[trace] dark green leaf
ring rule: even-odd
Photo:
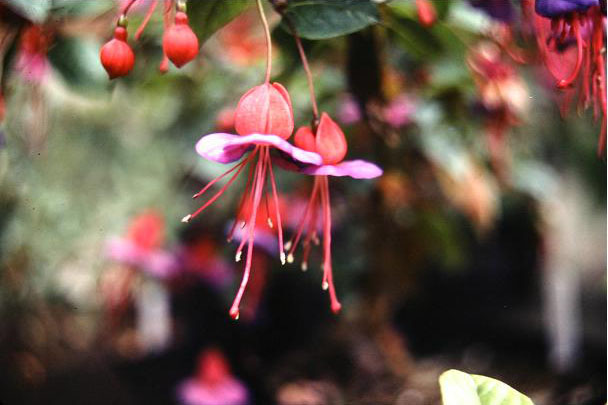
[[[369,0],[344,0],[340,1],[330,0],[303,0],[289,2],[286,12],[287,17],[293,22],[299,35],[304,38],[311,39],[325,39],[352,33],[379,22],[379,16],[377,6]]]
[[[250,0],[200,0],[188,2],[188,12],[190,24],[192,28],[196,33],[200,43],[203,43],[218,30],[231,21],[249,7],[256,3]]]
[[[45,20],[52,5],[52,0],[4,0],[4,3],[14,11],[25,18],[39,24]]]
[[[448,370],[441,375],[439,379],[441,390],[443,405],[534,405],[530,398],[520,393],[508,385],[496,379],[478,375],[472,375],[456,370]]]

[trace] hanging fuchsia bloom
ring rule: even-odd
[[[50,34],[41,26],[32,24],[23,29],[20,38],[16,64],[16,68],[26,80],[37,83],[41,82],[46,75],[49,69],[49,63],[47,57],[48,49],[52,39]]]
[[[176,267],[175,260],[171,254],[161,248],[165,240],[165,225],[163,217],[155,211],[151,210],[143,213],[134,218],[129,227],[126,238],[115,238],[109,241],[107,248],[107,253],[110,258],[114,260],[139,269],[155,277],[164,278],[168,277],[174,274]]]
[[[284,87],[277,83],[265,83],[255,87],[242,96],[235,112],[234,123],[237,134],[217,133],[204,136],[197,143],[196,150],[202,157],[220,163],[230,163],[243,158],[240,162],[208,184],[193,197],[199,198],[214,184],[228,174],[233,173],[226,184],[199,209],[183,218],[182,222],[188,222],[197,216],[222,195],[244,169],[248,167],[248,175],[244,193],[239,203],[234,226],[227,238],[231,239],[236,227],[246,228],[246,237],[243,237],[237,249],[235,257],[237,262],[241,259],[243,248],[247,243],[247,254],[242,282],[230,310],[230,316],[237,320],[239,316],[239,306],[250,275],[257,218],[262,200],[268,198],[266,191],[266,178],[270,180],[272,196],[274,202],[276,221],[269,221],[269,225],[276,226],[278,238],[278,246],[281,262],[285,263],[285,254],[283,250],[282,226],[279,209],[277,189],[271,159],[271,149],[279,153],[279,160],[299,164],[321,164],[321,158],[318,154],[294,147],[285,140],[290,137],[294,127],[292,107],[289,95]]]
[[[296,133],[294,141],[297,146],[305,150],[316,152],[323,158],[323,164],[314,166],[307,166],[299,170],[303,173],[315,176],[312,192],[307,206],[297,228],[295,236],[285,244],[285,248],[288,252],[287,259],[290,263],[294,261],[294,253],[304,233],[306,233],[302,242],[303,252],[301,267],[303,271],[307,271],[311,243],[318,244],[320,240],[317,234],[318,214],[322,212],[323,272],[322,289],[329,290],[332,312],[337,313],[342,309],[334,287],[331,254],[331,219],[330,196],[328,182],[328,176],[348,176],[358,179],[370,179],[382,175],[382,170],[374,164],[361,160],[343,161],[347,151],[347,143],[344,134],[340,128],[327,114],[323,112],[315,134],[310,127],[300,127]]]
[[[602,126],[598,148],[599,153],[603,155],[606,139],[606,73],[604,39],[606,16],[599,0],[536,0],[534,5],[535,9],[534,24],[537,34],[537,42],[548,70],[556,79],[558,88],[566,90],[571,87],[579,87],[579,107],[584,108],[593,105],[594,116],[597,120],[601,112],[602,118]]]

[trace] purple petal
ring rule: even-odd
[[[491,17],[502,22],[509,23],[513,21],[514,17],[514,10],[512,5],[510,1],[500,0],[469,0],[472,6],[481,10]]]
[[[535,3],[535,10],[537,14],[549,18],[561,16],[573,12],[584,12],[589,8],[593,6],[599,6],[599,0],[537,0]]]
[[[305,174],[314,175],[345,176],[349,176],[356,179],[369,179],[379,177],[384,172],[377,165],[363,160],[354,160],[350,161],[346,161],[333,165],[311,166],[304,167],[301,172]]]
[[[166,278],[174,274],[176,268],[176,264],[172,255],[166,252],[159,250],[149,250],[143,249],[127,239],[117,238],[110,240],[107,244],[106,251],[109,258],[117,262],[133,266],[153,276],[161,278]]]
[[[198,154],[207,159],[220,163],[228,163],[233,162],[239,159],[248,151],[252,148],[257,145],[271,146],[283,152],[297,162],[316,165],[321,164],[322,160],[318,154],[295,147],[285,140],[275,135],[254,134],[243,136],[224,133],[214,133],[202,137],[196,144],[196,150]]]

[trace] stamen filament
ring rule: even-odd
[[[557,87],[561,89],[569,86],[575,81],[578,76],[582,64],[583,56],[583,50],[584,42],[581,33],[580,25],[578,17],[574,14],[572,22],[571,30],[576,37],[577,43],[577,59],[575,67],[573,71],[568,78],[562,79],[557,83]],[[563,31],[566,32],[566,30]]]
[[[277,229],[280,258],[281,264],[284,265],[285,263],[285,256],[283,243],[283,239],[282,222],[280,212],[279,202],[276,184],[271,162],[269,149],[266,147],[266,162],[268,169],[273,197],[275,208],[275,213],[277,224]],[[269,210],[267,215],[270,215]]]
[[[262,157],[267,146],[263,146],[261,152],[262,156],[258,159],[254,181],[254,196],[251,215],[248,224],[248,246],[246,262],[243,277],[239,289],[229,312],[230,316],[236,320],[239,316],[239,309],[240,303],[249,279],[254,245],[254,232],[256,224],[256,217],[263,191],[265,176],[265,165]]]

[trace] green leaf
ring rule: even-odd
[[[34,1],[30,0],[5,0],[3,3],[20,15],[33,22],[38,23],[42,23],[46,18],[52,5],[52,0],[38,0]]]
[[[300,1],[289,1],[286,11],[287,16],[294,24],[299,36],[309,39],[325,39],[353,33],[373,24],[378,23],[380,19],[377,6],[369,0],[344,0],[340,1],[330,0],[300,0]]]
[[[204,43],[206,40],[218,30],[230,22],[249,7],[256,3],[250,0],[200,0],[194,1],[188,3],[188,12],[190,24],[199,39],[200,44]]]
[[[520,393],[508,385],[498,380],[484,376],[468,374],[457,370],[448,370],[441,375],[439,379],[441,390],[443,405],[534,405],[530,398]]]

